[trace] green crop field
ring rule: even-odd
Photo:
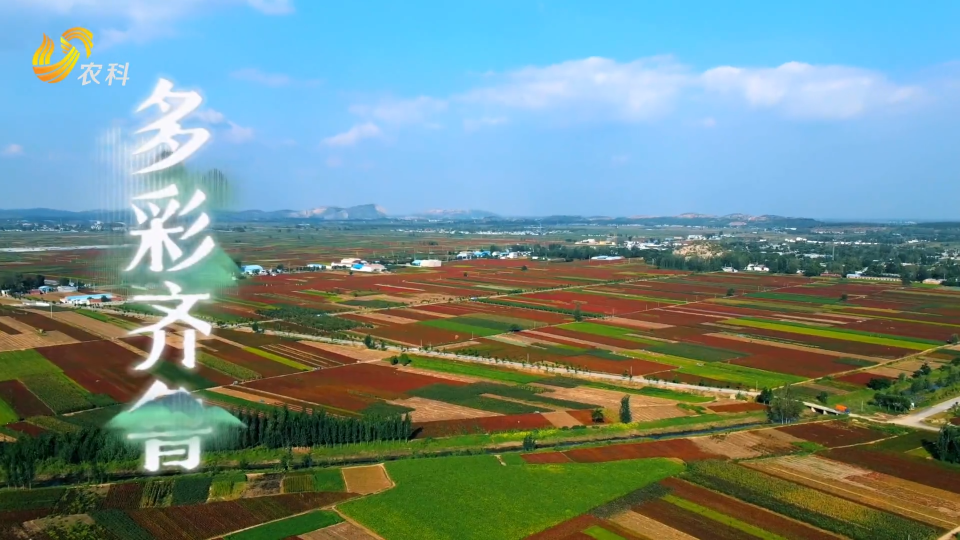
[[[451,319],[438,319],[423,321],[415,324],[446,330],[457,333],[466,340],[468,336],[481,337],[503,333],[508,330],[490,328],[458,322],[456,317]]]
[[[742,318],[724,320],[720,323],[753,328],[764,329],[796,334],[834,339],[921,351],[940,345],[942,343],[914,338],[898,337],[886,337],[879,335],[849,330],[808,326],[795,323],[776,322],[759,319]]]
[[[663,342],[657,340],[649,339],[634,334],[637,329],[619,327],[605,324],[590,322],[578,322],[561,325],[558,327],[565,329],[588,334],[610,337],[646,344],[658,344]]]
[[[521,384],[528,384],[539,380],[544,377],[525,373],[496,368],[480,364],[467,363],[420,356],[412,356],[413,364],[417,368],[446,373],[478,377],[491,380]]]
[[[296,536],[342,522],[342,518],[334,512],[317,510],[312,512],[280,520],[230,535],[225,536],[225,540],[279,540]]]
[[[735,384],[740,384],[746,387],[765,387],[774,388],[788,384],[792,384],[808,380],[805,377],[763,370],[721,362],[705,363],[675,356],[657,355],[648,354],[644,351],[630,351],[629,355],[641,359],[676,366],[678,372]]]
[[[391,490],[366,498],[341,504],[339,508],[343,513],[370,528],[388,540],[420,539],[431,540],[454,538],[465,540],[488,540],[508,538],[521,538],[581,514],[601,504],[681,471],[682,465],[662,459],[624,461],[590,464],[529,465],[512,463],[503,467],[494,456],[466,456],[392,462],[385,466],[397,486]]]
[[[835,304],[840,302],[839,297],[835,298],[826,297],[814,295],[808,295],[792,293],[761,292],[745,295],[749,298],[757,298],[815,304]]]
[[[663,354],[682,357],[707,362],[720,362],[742,357],[748,355],[735,351],[702,345],[682,343],[664,343],[646,349],[646,350]]]
[[[6,380],[19,379],[23,377],[57,373],[62,372],[59,368],[34,350],[21,350],[17,351],[0,352],[0,380]]]

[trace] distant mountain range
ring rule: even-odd
[[[716,228],[752,225],[756,226],[804,229],[827,225],[825,221],[812,219],[767,215],[756,216],[739,213],[718,216],[698,213],[686,213],[674,216],[635,215],[624,217],[564,215],[511,217],[497,215],[492,212],[474,209],[460,210],[435,209],[408,215],[391,215],[381,206],[373,203],[349,207],[323,206],[305,210],[250,210],[217,212],[216,219],[222,222],[359,221],[385,220],[443,222],[471,221],[530,222],[551,226],[591,223],[610,225],[679,225],[712,227]],[[26,221],[31,222],[79,222],[100,221],[106,223],[119,221],[129,223],[133,221],[132,211],[125,209],[111,210],[71,211],[43,208],[0,210],[0,222]],[[858,224],[867,222],[852,220],[829,220],[833,224]]]

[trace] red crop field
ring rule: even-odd
[[[644,344],[628,340],[605,336],[574,331],[569,329],[554,327],[548,327],[546,328],[537,328],[537,332],[586,341],[623,349],[639,349],[644,347]],[[571,340],[570,344],[577,344]]]
[[[836,380],[860,386],[866,386],[871,380],[876,379],[895,381],[896,378],[884,375],[881,375],[868,372],[858,372],[836,377]]]
[[[931,460],[902,454],[854,447],[832,449],[824,453],[824,457],[900,478],[955,493],[960,495],[960,472],[955,467]]]
[[[385,366],[370,364],[354,364],[340,367],[325,369],[272,379],[247,382],[240,386],[255,389],[311,403],[315,403],[353,411],[361,411],[376,402],[376,398],[387,400],[404,398],[406,392],[434,384],[444,384],[460,386],[466,383],[398,370]]]
[[[27,418],[35,416],[53,415],[52,411],[19,381],[14,380],[0,382],[0,399],[10,405],[21,418]]]
[[[0,323],[0,332],[4,333],[8,335],[18,335],[22,333],[18,330],[13,328],[2,323]]]
[[[882,319],[872,319],[846,325],[849,329],[925,339],[940,341],[947,343],[950,337],[959,330],[956,326],[947,326],[886,320]]]
[[[801,540],[836,540],[836,536],[799,522],[721,494],[675,478],[667,478],[659,483],[671,489],[671,494],[739,520],[743,522],[752,524],[765,530],[787,538]]]
[[[590,463],[660,457],[672,457],[688,461],[694,460],[713,459],[720,457],[703,451],[694,443],[688,439],[671,439],[658,441],[638,443],[617,444],[593,448],[582,448],[570,450],[564,452],[573,462]]]
[[[31,436],[35,437],[47,432],[47,430],[24,421],[7,424],[5,427]]]
[[[565,463],[569,463],[572,461],[562,452],[555,451],[553,452],[548,452],[524,454],[522,456],[524,461],[530,464],[544,464]]]
[[[552,423],[541,414],[535,413],[485,417],[481,418],[433,421],[414,424],[414,438],[442,437],[455,435],[481,433],[491,433],[504,431],[529,430],[553,427]]]
[[[101,505],[102,509],[118,509],[122,510],[138,508],[141,500],[144,484],[139,482],[115,484],[110,485],[108,492]]]
[[[745,533],[725,524],[706,517],[659,499],[655,499],[634,507],[633,511],[652,519],[679,531],[700,539],[735,540],[755,540],[755,536]]]
[[[750,402],[743,403],[738,403],[722,405],[708,405],[708,408],[713,411],[719,413],[734,413],[766,410],[766,405],[760,403]]]
[[[132,372],[132,368],[145,358],[127,349],[109,341],[97,341],[38,348],[38,352],[63,370],[65,374],[91,393],[104,394],[121,403],[129,401],[149,385],[149,373]]]
[[[800,424],[776,428],[778,430],[793,436],[831,448],[839,446],[858,444],[876,441],[886,437],[884,433],[835,421],[824,422]]]

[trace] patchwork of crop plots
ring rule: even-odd
[[[551,467],[570,462],[575,455],[591,461],[626,460],[662,453],[687,460],[685,472],[638,489],[596,507],[590,511],[528,538],[534,539],[619,538],[664,538],[668,539],[717,538],[746,539],[750,538],[827,540],[839,537],[862,539],[936,538],[960,525],[960,468],[922,458],[917,454],[932,434],[912,433],[894,436],[839,421],[730,433],[723,441],[710,437],[586,448],[563,452],[541,452],[522,455],[531,467]],[[618,536],[592,536],[589,528],[598,527]],[[837,447],[812,453],[798,450],[821,445]],[[939,473],[939,482],[930,482],[934,470]]]
[[[257,487],[259,475],[232,473],[193,475],[107,485],[0,492],[0,534],[5,538],[28,537],[21,524],[33,520],[29,530],[35,532],[61,519],[91,518],[90,523],[100,527],[106,538],[128,539],[175,538],[186,540],[200,540],[223,535],[269,522],[279,530],[290,531],[286,536],[304,533],[338,522],[339,518],[312,520],[297,527],[283,518],[339,503],[357,495],[346,490],[340,469],[314,469],[279,475],[276,489],[268,493]],[[30,537],[48,537],[42,533]]]

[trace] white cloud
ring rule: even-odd
[[[706,117],[701,120],[701,125],[706,128],[712,128],[716,126],[717,124],[715,118],[711,117]]]
[[[891,82],[881,73],[860,68],[843,66],[818,66],[797,62],[789,62],[774,68],[741,68],[725,66],[709,69],[701,77],[704,88],[711,92],[736,96],[743,99],[749,106],[760,109],[777,109],[788,117],[818,119],[844,119],[858,116],[868,111],[902,103],[918,96],[922,92],[918,87],[897,85]]]
[[[176,22],[192,16],[202,15],[216,8],[246,5],[264,14],[275,15],[293,13],[292,0],[79,0],[13,0],[16,7],[37,12],[82,18],[85,22],[84,26],[100,23],[104,26],[93,28],[96,48],[102,50],[123,42],[130,42],[140,44],[156,39],[176,35]]]
[[[210,124],[219,124],[225,121],[225,116],[220,112],[210,108],[206,109],[203,109],[194,113],[193,116],[203,122]]]
[[[326,159],[325,163],[327,167],[332,168],[337,168],[343,165],[341,158],[335,156],[331,156]]]
[[[293,81],[291,77],[285,74],[279,73],[270,73],[264,72],[256,68],[245,68],[232,72],[231,76],[236,79],[252,82],[272,87],[278,87],[290,85]]]
[[[408,100],[391,99],[385,99],[374,105],[364,105],[360,104],[351,106],[349,110],[355,114],[389,123],[405,124],[412,123],[426,123],[428,118],[435,114],[445,111],[448,105],[446,101],[426,96],[421,96]]]
[[[509,121],[506,117],[483,117],[476,119],[464,119],[463,124],[466,131],[470,132],[478,130],[482,128],[505,124]]]
[[[254,138],[254,129],[249,127],[244,127],[232,121],[228,120],[224,114],[212,108],[206,108],[194,113],[193,116],[202,122],[214,126],[219,126],[225,140],[234,144],[238,144],[250,141]]]
[[[379,137],[382,133],[379,127],[371,121],[363,124],[359,124],[354,126],[345,132],[334,135],[323,140],[323,144],[328,146],[335,147],[353,146],[360,141],[367,138]]]
[[[500,79],[500,83],[470,91],[458,98],[462,102],[539,111],[563,109],[581,116],[598,116],[631,121],[646,119],[663,114],[671,109],[680,91],[691,83],[691,75],[688,69],[667,57],[654,57],[626,63],[599,57],[569,61],[544,67],[529,67],[493,77]]]
[[[23,149],[22,145],[16,144],[9,144],[0,151],[0,155],[8,157],[18,156],[23,154]]]
[[[229,128],[225,134],[226,141],[236,144],[247,142],[254,138],[254,129],[252,128],[241,126],[231,121],[227,121]]]

